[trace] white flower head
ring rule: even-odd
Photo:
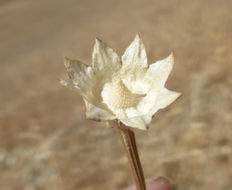
[[[144,45],[139,35],[136,35],[135,39],[127,49],[121,59],[114,51],[99,39],[96,40],[92,56],[92,65],[89,66],[78,61],[65,58],[65,66],[71,82],[62,80],[61,83],[79,91],[84,100],[86,107],[86,114],[87,118],[102,121],[117,120],[129,127],[143,129],[147,129],[152,117],[158,110],[166,107],[174,101],[181,94],[165,88],[165,83],[173,67],[174,59],[172,54],[166,58],[153,64],[148,65],[146,53]]]

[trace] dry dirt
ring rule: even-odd
[[[146,178],[163,175],[170,179],[177,190],[232,190],[232,52],[232,17],[231,13],[232,5],[232,0],[199,0],[193,1],[181,0],[157,1],[159,0],[129,1],[103,0],[105,1],[44,0],[36,1],[24,0],[12,1],[0,0],[0,157],[0,190],[120,190],[133,182],[130,170],[117,132],[110,128],[106,128],[104,123],[93,122],[85,119],[85,110],[84,105],[79,94],[61,86],[57,79],[65,77],[65,70],[63,64],[63,56],[80,59],[85,62],[90,62],[92,49],[95,37],[99,37],[121,54],[133,39],[136,33],[139,32],[144,41],[148,53],[149,63],[164,58],[173,50],[175,57],[175,67],[167,83],[167,87],[183,93],[181,97],[167,109],[159,111],[154,118],[149,131],[136,131],[138,145]]]

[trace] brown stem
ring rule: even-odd
[[[146,189],[143,172],[139,157],[137,149],[137,147],[134,133],[132,130],[125,126],[120,125],[120,127],[118,127],[118,129],[123,145],[128,157],[129,162],[131,166],[137,189],[138,190],[146,190]]]

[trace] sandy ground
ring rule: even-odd
[[[84,105],[79,94],[61,86],[57,79],[65,77],[65,70],[63,64],[63,55],[79,59],[87,63],[91,61],[91,54],[95,37],[99,37],[121,54],[133,39],[138,31],[144,41],[147,50],[150,63],[163,58],[173,51],[175,56],[175,67],[167,83],[167,87],[183,93],[182,97],[169,107],[158,112],[151,125],[149,131],[136,131],[138,144],[145,175],[147,177],[164,175],[170,179],[177,190],[199,190],[204,189],[227,190],[232,189],[232,63],[232,18],[231,14],[232,0],[200,0],[192,1],[180,0],[160,1],[156,0],[132,1],[118,1],[114,0],[94,1],[87,0],[79,1],[70,0],[64,1],[46,0],[36,1],[24,0],[12,1],[0,0],[0,166],[0,190],[119,190],[133,182],[129,167],[120,140],[116,131],[105,127],[105,124],[86,120]]]

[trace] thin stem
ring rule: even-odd
[[[125,150],[127,154],[129,162],[131,166],[137,189],[138,190],[146,190],[146,189],[143,172],[139,157],[137,149],[137,147],[134,133],[132,130],[125,126],[120,125],[118,128],[119,133]]]

